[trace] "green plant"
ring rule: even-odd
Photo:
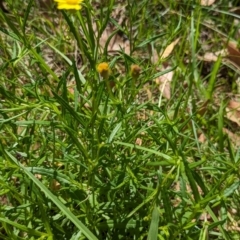
[[[171,1],[127,1],[126,15],[128,20],[120,25],[111,15],[118,5],[112,0],[99,3],[84,1],[80,12],[50,10],[46,16],[41,15],[40,9],[34,5],[34,1],[24,2],[25,11],[15,12],[20,3],[7,2],[13,7],[13,14],[0,13],[1,20],[5,24],[0,28],[1,64],[0,87],[0,224],[0,239],[122,239],[238,239],[238,231],[229,227],[238,221],[239,203],[239,152],[224,132],[227,121],[225,117],[226,97],[219,98],[219,108],[214,103],[218,73],[225,65],[220,57],[207,75],[201,73],[202,65],[196,55],[204,50],[201,44],[201,33],[210,29],[216,36],[211,42],[216,43],[219,36],[205,22],[211,11],[217,13],[211,19],[222,24],[219,30],[223,32],[228,27],[232,16],[187,0],[182,3]],[[125,35],[130,41],[130,54],[121,49],[113,56],[108,54],[109,43],[119,34]],[[165,99],[154,80],[170,71],[174,71],[171,87],[172,98]],[[149,60],[155,49],[159,53],[178,37],[182,38],[170,57],[153,62]],[[110,23],[115,27],[103,45],[100,38]],[[157,67],[167,63],[169,67],[163,71]],[[146,96],[145,86],[152,94],[152,98]],[[201,133],[205,138],[204,142],[199,140]]]

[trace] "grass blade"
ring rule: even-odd
[[[157,240],[158,238],[158,230],[159,216],[159,212],[157,206],[155,206],[152,213],[152,218],[149,231],[148,234],[148,240]]]
[[[21,170],[23,170],[26,175],[38,186],[53,203],[65,214],[68,219],[72,221],[79,230],[81,230],[84,235],[90,240],[97,240],[97,238],[81,221],[64,205],[53,193],[49,191],[47,187],[41,182],[29,171],[19,162],[17,160],[10,152],[6,151],[4,151],[6,155],[7,156],[18,166],[19,166]]]

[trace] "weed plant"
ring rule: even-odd
[[[192,240],[217,239],[239,239],[239,165],[239,151],[224,132],[224,128],[234,129],[224,115],[227,102],[226,93],[217,91],[218,83],[230,76],[238,76],[235,68],[229,69],[225,75],[219,75],[222,69],[227,68],[221,58],[207,68],[198,56],[206,52],[203,41],[214,51],[221,49],[221,37],[232,38],[237,30],[232,23],[237,16],[228,12],[229,1],[220,1],[209,7],[200,6],[199,1],[147,1],[91,1],[85,0],[80,11],[57,10],[54,3],[47,9],[42,9],[33,1],[9,1],[5,4],[10,13],[0,12],[1,25],[0,42],[0,135],[0,239],[16,240],[21,239],[64,239],[68,240],[87,239],[95,240],[106,239]],[[120,33],[130,41],[130,55],[121,49],[113,55],[108,53],[108,46],[111,38]],[[174,71],[171,87],[171,99],[164,99],[154,80],[169,71]],[[150,60],[153,56],[153,49],[161,52],[178,37],[179,42],[167,60],[159,59],[154,63]],[[125,7],[126,21],[120,25],[117,19],[112,17],[112,12],[117,10],[119,5]],[[105,29],[110,26],[114,29],[102,47],[101,37]],[[152,97],[146,97],[146,85]],[[163,70],[166,61],[169,68]],[[201,142],[199,136],[205,136]],[[236,2],[230,1],[234,7]],[[218,104],[216,108],[216,92]]]

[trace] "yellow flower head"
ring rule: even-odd
[[[139,76],[141,71],[141,67],[140,69],[139,65],[134,64],[132,65],[131,66],[131,71],[130,71],[132,78],[133,78],[137,79]]]
[[[82,0],[53,0],[58,3],[58,9],[65,9],[67,10],[72,9],[79,10],[81,9],[81,5],[80,4],[84,1]]]
[[[107,79],[109,76],[111,72],[110,67],[109,69],[109,64],[105,62],[101,62],[103,63],[98,64],[97,69],[98,73],[105,79]]]

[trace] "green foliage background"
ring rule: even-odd
[[[224,36],[232,39],[238,29],[232,22],[239,17],[229,12],[229,1],[221,1],[209,7],[201,6],[198,1],[127,1],[121,4],[126,7],[126,21],[121,27],[111,15],[119,5],[114,0],[99,2],[85,1],[81,12],[57,11],[55,5],[43,10],[33,1],[10,1],[6,2],[10,13],[0,12],[1,23],[0,48],[1,55],[0,96],[0,239],[152,239],[238,239],[239,231],[231,226],[239,225],[239,151],[224,132],[224,127],[234,131],[235,127],[225,116],[225,109],[228,101],[227,92],[222,92],[215,103],[215,96],[222,81],[238,77],[237,69],[228,67],[221,58],[209,66],[210,70],[205,74],[205,64],[196,57],[204,52],[202,34],[210,33],[207,43],[215,52],[222,47],[220,39]],[[171,68],[165,71],[157,70],[163,63],[161,57],[156,65],[150,61],[153,48],[160,52],[180,36],[180,42],[167,61]],[[110,39],[119,32],[129,39],[131,48],[130,56],[121,50],[113,56],[108,54],[107,49]],[[171,86],[171,99],[164,99],[154,80],[165,73],[174,70]],[[108,62],[112,72],[110,79],[102,79],[95,66],[102,61]],[[109,38],[104,48],[100,48],[100,37],[108,24],[115,26],[115,30]],[[131,76],[130,69],[131,64],[138,64],[143,71],[137,80]],[[147,84],[154,99],[147,99],[144,88]],[[201,133],[206,137],[203,143],[198,140]],[[237,90],[233,83],[229,88]],[[125,70],[120,72],[119,65]]]

